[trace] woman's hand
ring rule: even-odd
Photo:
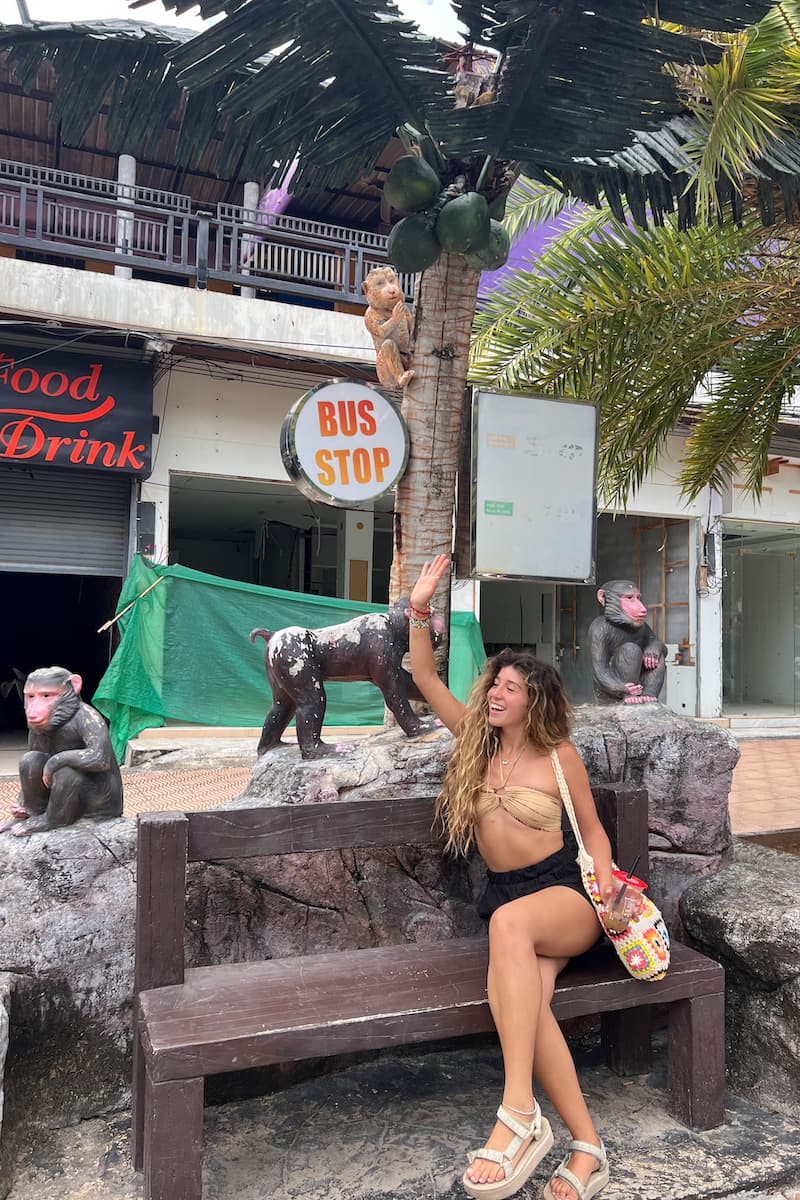
[[[411,591],[410,602],[413,608],[422,611],[429,607],[431,599],[437,588],[442,577],[449,567],[450,555],[438,554],[430,562],[424,562],[418,578]]]
[[[598,877],[598,885],[603,902],[604,910],[610,909],[620,888],[620,884],[616,881],[612,880],[607,883],[602,883]],[[630,921],[637,919],[641,913],[643,906],[643,893],[637,893],[631,910]],[[629,893],[635,891],[635,889],[629,889]]]

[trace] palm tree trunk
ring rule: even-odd
[[[424,561],[436,553],[451,553],[456,474],[464,425],[468,412],[466,389],[470,339],[480,272],[469,267],[462,255],[442,253],[436,263],[421,274],[415,302],[414,345],[411,366],[416,374],[405,389],[402,410],[410,432],[411,447],[407,470],[397,486],[394,521],[393,558],[390,582],[390,604],[410,590]],[[434,601],[445,619],[445,644],[447,639],[449,608],[449,580]]]

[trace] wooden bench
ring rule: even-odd
[[[216,1073],[486,1032],[494,1028],[486,999],[487,944],[484,937],[459,938],[432,944],[402,944],[292,958],[186,969],[184,961],[186,862],[234,860],[303,851],[434,843],[440,839],[432,830],[433,798],[424,797],[202,812],[141,814],[138,822],[133,1119],[134,1168],[145,1171],[145,1200],[198,1200],[202,1195],[204,1077]],[[610,1064],[621,1074],[639,1073],[649,1069],[651,1006],[668,1005],[668,1087],[670,1112],[692,1128],[709,1129],[722,1122],[724,1093],[724,972],[717,963],[683,946],[675,944],[669,975],[658,983],[637,983],[626,974],[610,947],[569,965],[559,978],[552,1008],[559,1020],[599,1013]],[[598,808],[620,862],[647,861],[647,796],[643,790],[620,786],[594,790]]]

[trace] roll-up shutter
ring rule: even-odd
[[[130,476],[48,468],[14,469],[0,467],[0,570],[112,576],[123,576],[127,569],[131,481]]]

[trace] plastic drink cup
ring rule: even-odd
[[[629,924],[638,906],[639,899],[647,887],[645,882],[634,876],[629,876],[623,871],[618,869],[613,872],[613,881],[616,890],[609,903],[605,908],[603,918],[605,925],[614,932],[623,932]]]

